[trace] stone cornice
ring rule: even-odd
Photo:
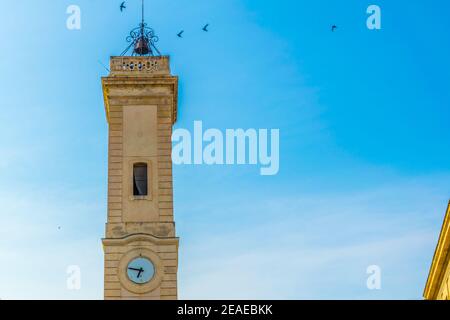
[[[442,282],[445,271],[449,264],[450,233],[450,201],[449,203],[443,224],[433,258],[430,270],[425,288],[423,294],[425,299],[430,300],[436,299],[439,291],[440,286]]]
[[[102,77],[102,85],[105,111],[107,120],[109,123],[110,103],[110,88],[125,87],[135,88],[149,85],[153,86],[155,85],[170,86],[173,98],[172,119],[172,125],[176,122],[177,118],[178,98],[178,77],[170,75],[170,68],[169,57],[166,56],[162,57],[111,57],[111,70],[110,75],[106,77]],[[141,98],[156,97],[160,97],[157,95],[148,94],[143,94]],[[134,64],[131,70],[130,63]],[[133,98],[137,100],[138,96]]]
[[[103,245],[112,246],[122,246],[132,242],[147,241],[157,245],[176,245],[178,248],[179,241],[179,237],[163,238],[158,237],[148,234],[139,233],[141,234],[134,234],[126,236],[122,238],[106,238],[102,239]]]

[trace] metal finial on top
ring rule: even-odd
[[[142,8],[141,12],[142,16],[141,14],[142,20],[141,19],[142,23],[143,25],[144,23],[144,4],[145,6],[144,0],[142,0]]]
[[[126,40],[130,45],[122,52],[121,56],[126,55],[132,47],[131,55],[133,56],[137,55],[141,56],[150,55],[150,56],[161,55],[158,49],[156,48],[155,43],[159,41],[159,38],[155,34],[154,30],[148,27],[144,20],[144,0],[142,0],[142,18],[141,22],[138,27],[132,30]]]

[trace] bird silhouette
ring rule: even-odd
[[[334,25],[331,27],[331,31],[334,32],[338,27],[335,25]]]
[[[208,30],[209,24],[206,24],[203,28],[202,30],[206,32],[210,31]]]
[[[123,10],[127,7],[125,5],[125,1],[123,1],[120,6],[120,11],[123,12]]]
[[[184,32],[184,30],[181,31],[176,35],[180,38],[182,38],[182,36]]]

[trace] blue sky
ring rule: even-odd
[[[147,20],[160,37],[159,50],[171,56],[172,72],[180,77],[179,118],[175,128],[192,128],[194,120],[202,120],[205,128],[280,128],[280,172],[277,176],[261,177],[257,166],[175,166],[175,210],[178,234],[181,238],[179,282],[179,298],[370,299],[420,299],[450,193],[449,70],[448,13],[450,5],[447,1],[398,1],[324,0],[308,1],[190,0],[147,0]],[[0,37],[3,41],[0,122],[0,217],[3,227],[0,236],[0,299],[28,298],[102,299],[102,238],[106,214],[107,131],[100,80],[107,73],[97,60],[107,64],[110,55],[119,55],[127,45],[125,38],[139,20],[139,0],[129,0],[125,14],[117,10],[121,1],[82,0],[66,1],[12,1],[0,14]],[[382,7],[382,31],[371,31],[366,28],[366,9],[372,3]],[[82,274],[82,290],[70,292],[66,287],[66,266],[79,264]],[[82,30],[71,31],[66,28],[66,8],[73,3],[81,7]],[[371,291],[366,288],[367,266],[376,264],[382,268],[382,290]],[[211,25],[209,34],[200,30],[208,21]],[[182,28],[186,31],[183,40],[175,36]],[[329,29],[333,23],[339,27],[333,34]]]

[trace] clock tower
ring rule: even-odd
[[[128,39],[131,44],[121,56],[111,57],[109,75],[102,78],[102,83],[106,116],[109,128],[108,159],[108,184],[107,217],[105,236],[103,240],[104,258],[104,299],[177,299],[178,240],[176,236],[173,209],[173,195],[171,149],[172,125],[176,122],[178,77],[171,75],[169,57],[160,55],[155,46],[157,39],[152,30],[142,21],[139,27],[132,31]],[[126,55],[130,49],[132,54]]]

